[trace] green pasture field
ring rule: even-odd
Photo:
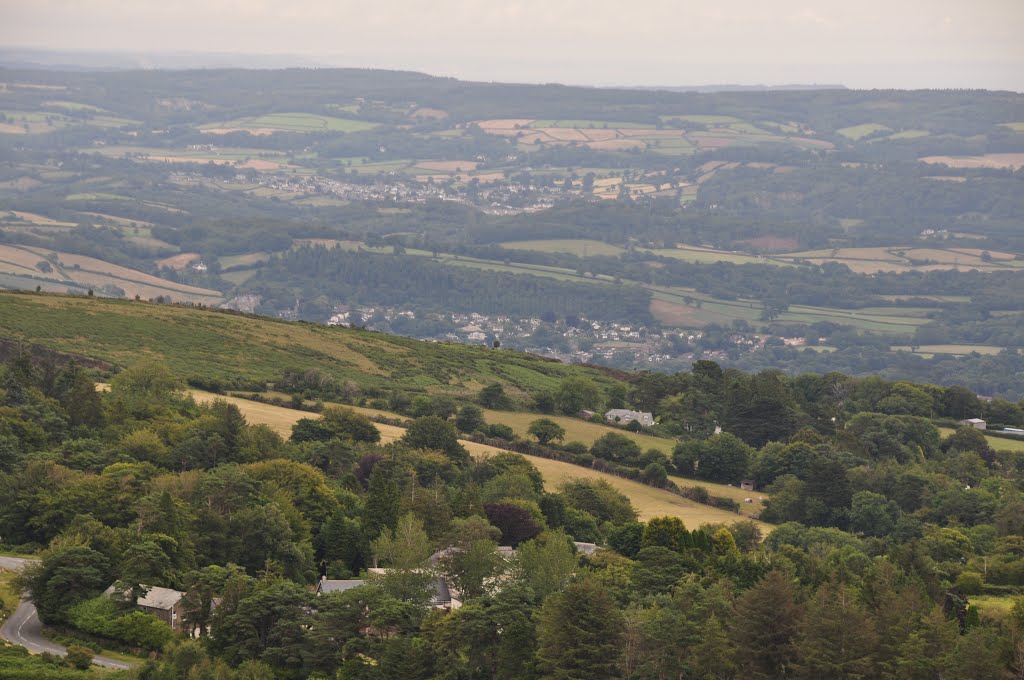
[[[889,306],[880,306],[878,307],[865,307],[857,309],[858,314],[862,314],[884,316],[903,316],[921,318],[925,318],[930,314],[940,310],[934,307],[905,307],[901,306],[897,308]]]
[[[262,128],[294,132],[358,132],[372,129],[378,126],[377,124],[352,119],[298,112],[294,113],[277,113],[241,118],[221,123],[213,123],[200,126],[199,130],[212,129],[255,129]]]
[[[995,450],[1003,450],[1024,452],[1024,439],[1012,439],[985,435],[985,438],[991,448]],[[956,432],[953,428],[943,427],[938,427],[941,436],[946,437]]]
[[[53,107],[75,111],[89,111],[97,113],[110,113],[107,110],[93,105],[77,102],[62,100],[51,101],[43,102],[42,106],[47,107]]]
[[[875,123],[865,123],[860,125],[850,126],[836,130],[837,133],[847,138],[855,141],[877,132],[886,131],[891,130],[886,126]]]
[[[791,262],[772,262],[770,258],[764,258],[756,256],[701,248],[677,247],[678,248],[646,249],[644,251],[660,256],[672,258],[690,262],[703,263],[728,262],[736,264],[765,264],[770,263],[785,266],[796,266]]]
[[[954,303],[968,303],[972,300],[970,296],[956,296],[934,295],[881,295],[880,298],[896,302],[917,299],[945,303],[945,302]]]
[[[0,113],[7,117],[8,121],[17,124],[27,123],[31,124],[36,123],[45,123],[49,120],[55,122],[67,122],[69,119],[62,114],[58,113],[43,111],[34,111],[0,110]]]
[[[29,340],[55,349],[97,358],[123,367],[143,358],[161,358],[181,377],[240,378],[264,382],[278,379],[286,369],[302,366],[315,366],[337,380],[352,380],[364,386],[445,392],[457,396],[473,396],[485,384],[501,381],[515,398],[525,398],[527,393],[555,389],[566,376],[586,376],[604,387],[616,382],[603,373],[582,366],[549,361],[523,353],[459,345],[420,342],[412,339],[369,332],[234,314],[125,300],[28,294],[0,293],[0,338]]]
[[[222,268],[227,268],[241,266],[250,266],[266,262],[270,257],[271,253],[265,252],[254,252],[245,254],[230,256],[222,256],[218,258],[220,264]]]
[[[969,596],[970,603],[979,609],[979,614],[987,618],[1002,620],[1006,619],[1011,612],[1015,604],[1020,598],[1020,596],[1004,596],[982,595]]]
[[[767,128],[773,128],[779,132],[786,134],[794,134],[799,133],[800,129],[796,126],[788,124],[771,121],[759,121],[758,124]]]
[[[133,199],[125,196],[102,192],[84,192],[82,193],[73,193],[66,196],[64,200],[69,201],[81,201],[104,200],[120,200],[129,201]]]
[[[900,139],[912,139],[924,137],[930,135],[930,132],[926,130],[910,129],[912,130],[905,130],[892,134],[885,139],[899,140]]]
[[[228,281],[236,286],[242,285],[251,278],[256,275],[257,271],[254,269],[246,269],[219,274],[221,278]]]
[[[502,242],[498,245],[506,249],[566,253],[582,257],[602,255],[615,256],[625,252],[623,248],[600,241],[588,239],[554,239],[550,240],[534,240]]]

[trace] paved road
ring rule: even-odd
[[[61,656],[66,655],[66,648],[44,638],[41,633],[41,624],[35,607],[29,600],[22,600],[19,606],[0,628],[0,637],[14,644],[24,647],[32,653],[41,653],[46,652]],[[0,556],[0,569],[13,570],[17,571],[33,560],[22,558],[6,557]],[[132,664],[100,656],[94,656],[93,663],[100,666],[117,669],[129,669]]]

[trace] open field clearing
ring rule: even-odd
[[[888,136],[886,139],[894,140],[909,139],[914,139],[929,136],[930,132],[926,130],[911,129],[900,131]]]
[[[581,366],[550,361],[529,354],[462,345],[428,343],[397,336],[214,311],[104,298],[70,297],[0,292],[0,337],[37,342],[57,350],[79,354],[122,366],[146,357],[160,357],[182,378],[240,379],[264,382],[279,379],[285,370],[300,365],[314,365],[337,381],[351,380],[367,387],[393,388],[470,397],[486,384],[499,381],[516,400],[543,390],[554,391],[567,376],[586,376],[601,385],[612,384],[609,378]]]
[[[87,111],[95,113],[109,113],[109,111],[96,106],[78,102],[59,100],[42,102],[42,107],[52,107],[65,110],[78,111]]]
[[[832,144],[824,140],[785,137],[729,116],[669,117],[685,127],[685,119],[700,125],[718,125],[708,131],[688,131],[677,128],[657,128],[647,124],[589,120],[553,120],[497,119],[475,122],[481,129],[490,134],[515,138],[525,150],[538,144],[579,144],[596,150],[623,151],[634,149],[648,149],[663,154],[690,155],[697,149],[715,149],[738,145],[755,145],[765,143],[788,143],[803,147],[832,148]]]
[[[671,454],[677,442],[674,440],[637,433],[622,429],[586,421],[573,417],[558,415],[551,415],[484,409],[484,415],[486,422],[494,424],[503,424],[511,427],[516,434],[524,438],[530,438],[527,432],[530,423],[540,418],[547,418],[559,424],[566,431],[565,442],[578,441],[590,446],[595,441],[609,432],[620,434],[634,441],[645,451],[652,448],[659,450],[667,455]]]
[[[500,243],[501,247],[508,249],[566,253],[583,257],[603,255],[610,256],[616,256],[626,251],[623,248],[596,240],[584,239],[555,239],[551,240],[512,241]]]
[[[351,119],[305,113],[276,113],[242,118],[224,122],[200,126],[200,131],[209,134],[227,134],[233,132],[242,131],[257,135],[279,132],[338,132],[342,133],[363,131],[375,128],[378,124]]]
[[[718,125],[734,123],[741,123],[740,119],[726,115],[711,115],[696,114],[692,115],[668,115],[660,117],[662,121],[666,123],[681,122],[689,122],[704,125]]]
[[[985,435],[985,438],[991,448],[995,450],[1003,450],[1024,452],[1024,439],[1012,439]],[[940,433],[944,438],[954,433],[955,429],[944,427],[938,427]]]
[[[772,263],[764,257],[684,245],[680,244],[674,248],[654,249],[644,251],[660,256],[673,258],[688,262],[703,263],[726,262],[737,264],[759,264]],[[792,262],[774,262],[784,266],[793,266]]]
[[[221,294],[217,291],[195,287],[170,281],[101,260],[85,256],[62,253],[55,253],[65,271],[72,269],[68,274],[73,279],[78,272],[86,272],[107,275],[120,281],[140,284],[186,295],[204,298],[220,298]],[[35,250],[42,255],[47,255],[50,251]]]
[[[478,167],[479,163],[475,161],[461,160],[463,161],[424,161],[417,163],[415,167],[420,169],[444,172],[469,172],[474,171]]]
[[[837,133],[851,140],[858,140],[869,135],[885,131],[891,131],[888,127],[880,124],[872,123],[867,123],[858,125],[847,127],[836,130]]]
[[[221,268],[253,266],[257,264],[263,263],[269,260],[271,253],[265,252],[254,252],[245,254],[230,256],[220,256],[219,261]]]
[[[525,456],[543,474],[546,490],[556,490],[561,483],[574,478],[603,479],[621,492],[628,496],[643,520],[666,515],[679,517],[691,529],[706,523],[730,523],[742,520],[743,516],[690,501],[671,492],[655,488],[633,481],[563,462],[531,456]],[[283,436],[288,437],[291,433],[291,426],[301,418],[317,416],[306,412],[193,390],[192,394],[199,402],[209,402],[220,398],[237,405],[249,422],[266,424]],[[503,450],[471,442],[462,442],[474,457],[484,457],[502,452]],[[381,434],[383,442],[394,441],[402,436],[406,430],[399,427],[375,423]],[[772,526],[758,521],[762,531],[770,531]]]
[[[73,227],[77,226],[75,222],[58,221],[35,213],[20,211],[10,211],[9,215],[13,215],[15,219],[32,225],[54,227]]]
[[[40,111],[32,111],[0,110],[0,114],[4,115],[4,122],[0,123],[0,133],[13,134],[35,134],[49,132],[68,125],[70,119],[60,113]]]
[[[1014,169],[1024,167],[1024,153],[991,153],[982,155],[970,156],[931,156],[920,158],[921,162],[944,165],[954,168],[987,168]]]
[[[868,274],[886,271],[902,272],[915,271],[948,270],[956,269],[961,270],[977,269],[981,271],[998,271],[1017,266],[1016,254],[1006,252],[988,251],[989,257],[985,259],[983,249],[959,248],[890,247],[872,247],[828,249],[784,253],[772,256],[767,262],[778,261],[805,262],[818,265],[831,262],[844,264],[855,272]]]
[[[1013,122],[1009,123],[1004,123],[1003,125],[1017,132],[1024,132],[1024,122]]]
[[[137,294],[141,297],[171,296],[174,300],[214,303],[223,299],[218,291],[179,284],[134,270],[89,257],[56,252],[36,248],[0,245],[0,270],[17,275],[27,274],[75,284],[85,288],[92,287],[115,286],[123,290],[126,296],[131,297]]]
[[[982,618],[1000,621],[1005,621],[1009,616],[1016,602],[1020,598],[1013,596],[974,595],[969,598],[971,604],[977,607]]]
[[[151,222],[102,213],[94,212],[84,212],[83,214],[89,215],[98,218],[102,220],[111,222],[121,226],[137,228],[146,228],[154,226]]]
[[[755,238],[747,239],[738,242],[750,247],[762,250],[774,252],[780,252],[793,251],[799,247],[799,243],[796,239],[779,236],[770,236],[766,235]]]
[[[157,260],[155,264],[162,268],[166,267],[177,270],[184,269],[193,262],[201,258],[200,253],[182,253]]]
[[[756,518],[765,507],[765,500],[769,499],[769,494],[758,491],[745,491],[736,486],[716,483],[670,475],[669,479],[681,489],[685,488],[702,487],[708,490],[711,495],[729,498],[739,503],[741,515],[750,518]],[[748,497],[752,502],[745,502]]]

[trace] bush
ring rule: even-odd
[[[105,596],[100,596],[80,603],[69,610],[68,615],[70,624],[75,628],[89,634],[118,641],[132,647],[137,647],[149,650],[160,650],[175,637],[170,628],[154,616],[137,611],[122,614],[111,599]]]
[[[72,645],[67,650],[67,654],[66,659],[68,664],[73,668],[80,670],[88,670],[92,663],[93,655],[91,650],[85,647],[76,645]]]
[[[509,426],[501,424],[493,424],[488,426],[488,436],[511,441],[516,437],[514,430]]]
[[[113,637],[124,642],[129,646],[158,651],[163,649],[174,637],[172,630],[165,624],[154,616],[136,611],[115,619],[112,627]]]
[[[961,593],[965,595],[977,595],[981,593],[983,588],[983,579],[980,573],[972,571],[964,571],[958,577],[955,584],[955,588]]]

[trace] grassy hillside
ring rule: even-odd
[[[0,339],[26,341],[124,366],[145,357],[161,358],[182,378],[226,379],[239,378],[262,382],[276,379],[288,368],[317,368],[339,381],[351,380],[366,388],[399,388],[468,395],[493,382],[502,382],[513,395],[555,388],[564,377],[584,375],[606,386],[615,381],[605,373],[584,367],[562,363],[512,351],[426,342],[369,332],[213,311],[120,300],[51,295],[4,293],[0,293]]]
[[[680,517],[691,529],[706,523],[734,522],[744,518],[733,513],[693,502],[670,492],[629,480],[568,463],[531,456],[526,456],[542,473],[548,490],[556,489],[563,481],[574,478],[603,479],[630,498],[642,519],[646,520],[656,516],[670,515]],[[269,425],[284,436],[290,436],[292,424],[301,418],[311,416],[306,412],[230,397],[225,397],[193,389],[192,394],[198,401],[211,401],[215,399],[225,399],[237,405],[250,422]],[[380,430],[383,442],[395,441],[405,433],[403,428],[377,423],[376,427]],[[479,457],[496,454],[502,450],[469,441],[463,443],[473,456]],[[757,522],[764,532],[771,530],[772,526],[762,522]],[[689,480],[678,479],[679,482],[694,484]],[[721,486],[704,484],[711,487]],[[711,493],[717,493],[717,487]]]

